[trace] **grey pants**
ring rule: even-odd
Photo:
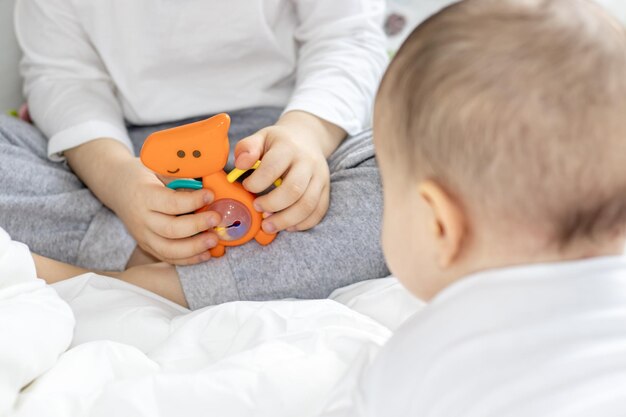
[[[177,268],[188,304],[193,309],[235,300],[263,300],[287,298],[325,298],[335,289],[358,281],[386,276],[388,272],[379,243],[382,202],[381,189],[370,132],[364,132],[345,141],[329,159],[331,178],[331,203],[326,217],[317,227],[305,232],[281,232],[271,245],[263,247],[252,241],[242,246],[227,249],[225,256],[197,265]],[[123,270],[136,244],[120,220],[91,193],[66,164],[50,161],[47,157],[47,140],[36,127],[7,116],[0,116],[0,225],[16,240],[28,244],[32,251],[51,258],[91,269],[110,270]],[[231,113],[231,151],[235,142],[263,127],[273,124],[282,110],[275,108],[254,108]],[[152,132],[192,121],[185,121],[154,126],[128,126],[137,153],[145,139]]]

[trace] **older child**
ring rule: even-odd
[[[403,46],[385,76],[375,106],[375,139],[383,180],[385,204],[383,247],[391,269],[413,294],[432,302],[394,335],[364,379],[358,404],[364,416],[484,416],[623,416],[626,409],[626,259],[622,256],[626,234],[626,37],[623,29],[592,2],[581,0],[467,0],[449,7],[420,26]]]
[[[0,224],[15,238],[42,255],[90,268],[115,270],[160,259],[176,266],[188,302],[193,308],[233,300],[326,296],[335,288],[357,280],[384,276],[387,272],[376,237],[381,202],[379,180],[368,128],[374,93],[387,60],[381,26],[383,0],[315,0],[174,2],[161,0],[82,2],[74,0],[19,0],[16,6],[16,30],[24,55],[22,70],[30,111],[38,129],[0,116]],[[272,245],[263,249],[254,243],[229,251],[225,257],[204,264],[218,239],[211,231],[219,220],[216,213],[187,214],[213,200],[209,192],[176,193],[169,189],[134,156],[148,133],[223,111],[231,112],[233,148],[238,139],[236,166],[247,169],[259,158],[263,166],[244,183],[250,191],[259,193],[282,176],[283,186],[257,200],[258,210],[272,215],[262,223],[266,232],[284,231]],[[315,227],[328,212],[322,225],[306,233],[289,233]]]

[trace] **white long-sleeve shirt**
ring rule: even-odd
[[[351,409],[346,415],[375,417],[434,416],[457,417],[586,417],[590,416],[619,417],[626,415],[626,257],[610,257],[580,261],[509,268],[480,273],[466,278],[446,289],[427,306],[401,327],[379,354],[373,366],[367,372],[355,406],[361,411]]]
[[[222,1],[200,0],[119,0],[97,1],[75,0],[18,0],[16,7],[16,33],[24,53],[21,68],[31,115],[39,128],[49,137],[49,155],[54,158],[66,150],[96,138],[111,137],[131,147],[124,120],[137,124],[150,124],[257,106],[282,106],[289,110],[307,111],[341,127],[352,134],[368,126],[374,94],[387,61],[381,24],[384,8],[384,0],[236,0]]]

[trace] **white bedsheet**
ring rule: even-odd
[[[392,278],[360,283],[334,292],[333,300],[264,302],[237,302],[190,312],[159,297],[117,280],[92,274],[87,274],[58,284],[53,287],[72,308],[76,322],[71,348],[62,354],[67,335],[49,333],[37,343],[42,357],[59,357],[54,363],[40,365],[40,376],[20,393],[9,416],[134,416],[315,416],[327,409],[345,408],[350,400],[353,383],[394,329],[421,306]],[[0,344],[0,356],[4,357],[9,345],[16,352],[24,347],[25,356],[15,360],[30,361],[29,348],[24,334],[37,335],[53,327],[50,320],[30,320],[30,327],[21,329],[22,338],[14,337]],[[26,312],[3,309],[1,315],[22,321]],[[71,324],[73,317],[65,317],[63,325]]]

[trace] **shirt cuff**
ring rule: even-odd
[[[82,123],[58,132],[51,137],[48,144],[48,157],[54,161],[64,161],[63,151],[79,146],[92,140],[102,138],[109,138],[117,140],[127,146],[134,154],[133,146],[126,130],[108,122],[94,120]]]
[[[308,97],[300,97],[296,94],[290,101],[282,114],[295,110],[305,111],[314,115],[343,129],[348,135],[353,136],[372,126],[368,111],[368,116],[360,118],[352,111],[347,103],[341,103],[341,106],[334,106],[329,103],[337,102],[337,96],[332,94],[317,91],[315,95],[317,99],[313,100]]]

